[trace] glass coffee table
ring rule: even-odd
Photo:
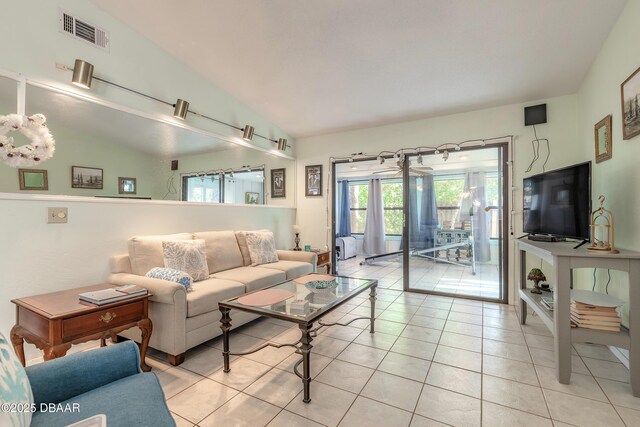
[[[307,403],[311,402],[310,393],[310,353],[312,348],[311,341],[322,328],[335,325],[346,326],[357,320],[364,319],[370,320],[370,333],[374,333],[375,305],[377,280],[363,279],[335,276],[337,286],[333,289],[316,293],[307,289],[304,284],[299,284],[292,280],[288,281],[266,288],[288,291],[294,294],[290,298],[272,305],[264,306],[245,305],[238,301],[239,297],[219,302],[223,343],[224,372],[230,372],[229,356],[240,356],[253,353],[269,346],[277,348],[286,347],[295,347],[295,353],[302,355],[301,360],[294,365],[294,372],[302,380],[304,393],[303,402]],[[249,351],[241,353],[231,353],[229,347],[229,334],[231,327],[230,309],[238,310],[291,322],[297,323],[301,332],[301,338],[296,343],[281,344],[267,343]],[[369,298],[371,306],[371,317],[357,317],[343,323],[324,323],[321,319],[340,305],[367,290],[369,290]],[[293,300],[305,300],[309,302],[302,312],[300,307],[292,307]],[[301,373],[297,370],[301,363],[303,367]],[[242,296],[255,294],[264,290],[249,293]]]

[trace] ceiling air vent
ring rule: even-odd
[[[107,50],[109,49],[109,36],[108,32],[73,16],[66,12],[61,10],[59,18],[60,26],[60,31],[75,38],[78,38],[93,45],[101,48]]]

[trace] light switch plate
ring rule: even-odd
[[[47,214],[47,223],[68,223],[68,209],[59,207],[49,207]]]

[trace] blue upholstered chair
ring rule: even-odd
[[[39,411],[33,414],[31,427],[44,426],[50,427],[65,426],[98,414],[106,414],[108,427],[131,426],[151,426],[155,427],[176,426],[165,402],[165,397],[157,377],[154,373],[143,373],[140,368],[140,357],[137,345],[129,341],[118,344],[74,354],[27,367],[26,371],[31,387],[36,406],[39,410],[42,404],[62,404],[57,407],[77,404],[78,412],[61,412]]]

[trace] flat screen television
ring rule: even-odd
[[[528,177],[523,180],[523,196],[524,233],[548,235],[585,240],[589,240],[590,236],[591,192],[591,161],[572,166]]]

